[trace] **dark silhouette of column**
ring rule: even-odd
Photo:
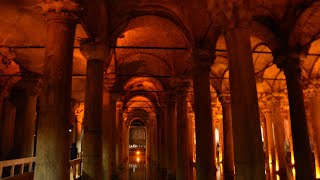
[[[206,50],[202,49],[198,49],[193,51],[193,78],[194,100],[195,121],[196,137],[196,176],[197,180],[210,179],[215,179],[216,177],[215,155],[214,148],[214,138],[212,121],[211,102],[210,89],[209,76],[210,68],[212,64],[213,60],[213,56]]]
[[[177,91],[177,153],[177,180],[191,180],[193,176],[192,166],[193,160],[193,150],[191,146],[189,145],[193,142],[192,135],[190,129],[192,126],[192,122],[188,120],[187,107],[187,100],[186,102],[187,90],[189,83],[187,82],[181,82],[178,84]]]
[[[167,172],[168,180],[172,180],[176,179],[176,172],[177,144],[177,121],[176,116],[177,118],[176,109],[176,96],[175,92],[171,92],[168,96],[167,109],[167,119],[168,117],[167,126],[167,158],[168,156],[167,163]]]
[[[300,61],[299,57],[296,55],[276,55],[274,60],[278,67],[283,70],[286,77],[287,86],[290,111],[291,124],[293,145],[295,161],[296,179],[314,179],[315,176],[313,164],[312,155],[309,138],[308,131],[304,101],[302,88],[301,75],[301,69],[299,65]]]
[[[224,172],[224,179],[227,180],[233,180],[234,178],[234,161],[233,140],[233,134],[232,121],[231,106],[231,102],[230,95],[228,94],[220,94],[219,96],[219,100],[222,106],[223,120],[223,137],[224,143],[223,141],[224,146],[223,151],[223,160],[222,160]]]
[[[72,2],[75,6],[65,7],[67,4],[60,1],[44,1],[42,4],[43,9],[46,10],[45,15],[47,22],[46,47],[45,47],[43,79],[43,87],[40,99],[40,116],[38,129],[37,150],[36,155],[37,159],[34,177],[35,180],[68,179],[70,178],[69,153],[69,131],[68,133],[69,126],[71,95],[72,63],[73,61],[73,50],[75,30],[78,18],[76,13],[80,10],[74,1]]]
[[[86,180],[98,180],[102,179],[102,143],[101,145],[102,137],[102,127],[103,101],[103,89],[104,67],[104,61],[100,59],[89,59],[87,62],[86,81],[85,104],[84,121],[83,126],[84,130],[84,134],[82,146],[83,150],[83,178]]]
[[[253,61],[251,51],[249,23],[249,17],[246,19],[245,9],[239,9],[234,7],[234,19],[230,19],[230,26],[226,26],[224,35],[226,43],[230,72],[230,87],[232,111],[232,118],[234,146],[234,154],[236,175],[236,179],[256,180],[265,179],[265,165],[264,160],[263,145],[261,140],[260,123],[256,84],[254,74]]]
[[[14,153],[12,158],[16,159],[21,158],[32,157],[34,153],[34,146],[36,115],[36,107],[37,97],[39,94],[41,86],[39,79],[30,79],[31,77],[27,79],[25,78],[16,84],[12,91],[11,95],[14,100],[16,107],[15,133],[14,138]]]
[[[102,128],[103,126],[102,133],[102,175],[104,180],[108,180],[112,178],[112,174],[114,170],[114,164],[113,157],[114,153],[113,148],[113,129],[116,117],[116,103],[117,97],[111,93],[113,80],[109,79],[110,78],[105,78],[105,86],[103,96],[103,113]]]
[[[158,131],[159,141],[158,140],[159,146],[158,145],[159,151],[159,173],[159,178],[162,179],[166,179],[167,171],[167,158],[168,160],[167,151],[167,119],[167,105],[166,105],[163,103],[162,102],[160,114],[161,113],[159,122],[159,130],[161,131]]]

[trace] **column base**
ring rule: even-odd
[[[232,172],[224,172],[223,177],[224,175],[224,180],[234,180],[235,178],[235,174]]]

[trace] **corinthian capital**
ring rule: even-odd
[[[222,26],[226,28],[244,27],[248,27],[249,24],[251,20],[250,1],[246,0],[207,0],[208,5],[208,9],[211,15],[211,19],[214,23],[214,24],[218,26]]]
[[[38,0],[40,1],[39,6],[42,10],[47,20],[62,21],[72,22],[76,22],[79,18],[79,14],[82,9],[80,5],[77,0]]]

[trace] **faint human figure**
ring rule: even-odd
[[[76,146],[76,143],[72,143],[70,150],[70,160],[77,159],[78,154],[78,150]]]

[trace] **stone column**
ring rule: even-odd
[[[274,61],[281,70],[283,70],[286,77],[287,86],[290,111],[291,124],[293,143],[295,160],[296,178],[299,179],[314,179],[314,169],[312,159],[312,152],[311,150],[306,117],[306,113],[304,103],[301,78],[301,69],[299,65],[300,61],[298,55],[277,55]]]
[[[231,106],[231,102],[230,95],[228,94],[220,94],[219,96],[219,100],[222,106],[223,120],[223,134],[224,140],[223,145],[224,143],[223,154],[223,159],[222,164],[223,162],[224,175],[224,179],[227,180],[233,180],[235,172],[234,171],[234,161],[233,134],[232,121]]]
[[[103,180],[107,180],[112,179],[112,172],[114,168],[113,159],[114,152],[112,147],[113,143],[113,129],[116,116],[116,100],[117,98],[110,93],[113,80],[110,78],[105,78],[105,86],[103,94],[103,110],[102,131],[102,172]]]
[[[167,119],[168,117],[167,126],[167,158],[168,156],[167,163],[167,172],[168,180],[172,180],[176,179],[176,173],[177,145],[177,121],[176,116],[177,118],[176,109],[176,94],[172,92],[168,95],[167,110]]]
[[[166,179],[167,171],[167,158],[168,160],[167,151],[167,142],[168,138],[167,129],[167,120],[168,122],[167,115],[167,105],[163,104],[161,106],[160,124],[159,123],[160,129],[159,127],[160,132],[157,134],[160,135],[159,140],[159,147],[158,145],[159,151],[158,151],[159,153],[159,179]]]
[[[278,176],[279,174],[280,180],[285,180],[287,179],[286,160],[286,154],[284,144],[285,146],[285,141],[284,120],[282,119],[281,112],[281,107],[280,100],[283,98],[277,94],[272,96],[270,100],[271,104],[270,108],[271,108],[273,116],[274,132],[275,139],[276,155],[277,163],[276,172]]]
[[[71,88],[72,72],[73,50],[74,38],[76,25],[78,18],[76,15],[79,10],[78,5],[73,1],[43,1],[42,6],[44,10],[47,21],[47,39],[44,59],[43,87],[40,99],[40,116],[38,129],[37,150],[36,155],[37,159],[34,177],[35,180],[68,179],[70,178],[69,153],[69,146],[68,141],[69,139],[68,124],[70,116]]]
[[[15,133],[14,138],[14,153],[12,158],[16,159],[21,158],[32,157],[34,154],[34,144],[36,120],[36,107],[37,97],[39,94],[40,87],[41,85],[38,79],[24,79],[19,82],[16,85],[13,89],[11,95],[14,100],[14,103],[16,106]]]
[[[263,102],[263,107],[261,107],[261,108],[266,120],[266,135],[267,133],[266,139],[268,146],[268,151],[267,149],[268,157],[268,165],[267,169],[269,170],[270,178],[273,179],[271,180],[276,179],[276,163],[275,144],[274,130],[273,118],[272,109],[270,101],[269,100],[271,99],[268,97],[269,99],[265,99]]]
[[[117,101],[116,106],[116,117],[115,121],[113,135],[114,143],[114,147],[115,157],[114,155],[115,160],[114,160],[115,162],[116,174],[119,175],[121,167],[122,147],[121,149],[123,137],[122,136],[122,131],[123,113],[122,111],[123,103],[122,101]]]
[[[196,178],[196,170],[195,163],[196,159],[195,154],[196,154],[195,139],[195,118],[194,120],[195,116],[194,113],[191,108],[188,111],[188,120],[191,124],[191,126],[189,130],[191,135],[191,143],[188,145],[191,147],[189,147],[192,151],[192,171],[193,173],[192,180],[195,180]]]
[[[157,132],[157,126],[156,113],[150,113],[149,116],[150,116],[151,128],[151,161],[151,177],[152,179],[156,179],[156,173],[157,157],[157,148],[158,150],[157,143],[157,136],[156,138]]]
[[[85,102],[84,123],[84,129],[83,146],[83,178],[87,180],[98,180],[102,179],[102,147],[101,143],[102,137],[102,126],[103,100],[103,89],[104,67],[104,61],[100,59],[90,59],[87,61],[86,82]]]
[[[10,156],[14,148],[14,140],[13,142],[15,124],[16,108],[12,102],[9,98],[5,98],[3,102],[3,114],[5,114],[6,115],[2,117],[2,120],[0,126],[0,142],[1,140],[0,147],[0,160],[7,160],[12,159]]]
[[[188,120],[187,113],[187,103],[186,99],[187,91],[189,84],[188,82],[182,82],[182,83],[178,85],[177,96],[177,150],[177,177],[176,175],[177,180],[192,180],[193,175],[192,166],[193,160],[193,156],[192,147],[188,144],[191,144],[193,140],[192,139],[191,140],[192,136],[190,129],[192,126],[192,122]]]
[[[254,72],[253,61],[251,51],[249,21],[250,23],[250,15],[246,14],[249,9],[245,9],[244,7],[238,8],[235,5],[232,9],[230,21],[225,27],[225,31],[224,35],[226,43],[229,64],[230,72],[230,87],[232,111],[232,119],[234,143],[234,154],[235,161],[236,179],[256,180],[265,179],[265,168],[263,146],[261,139],[259,112],[256,87],[256,82],[254,76]]]
[[[308,91],[308,99],[310,107],[310,121],[309,123],[313,132],[311,137],[313,141],[312,141],[314,157],[315,161],[316,174],[316,178],[320,178],[320,124],[319,120],[320,116],[320,97],[319,88],[320,82],[318,81],[313,81]]]
[[[210,91],[209,74],[211,65],[213,61],[213,57],[207,50],[198,49],[193,51],[193,78],[194,100],[195,121],[196,135],[196,172],[197,180],[210,179],[215,179],[216,177],[215,155],[214,148],[214,137],[212,119]]]

